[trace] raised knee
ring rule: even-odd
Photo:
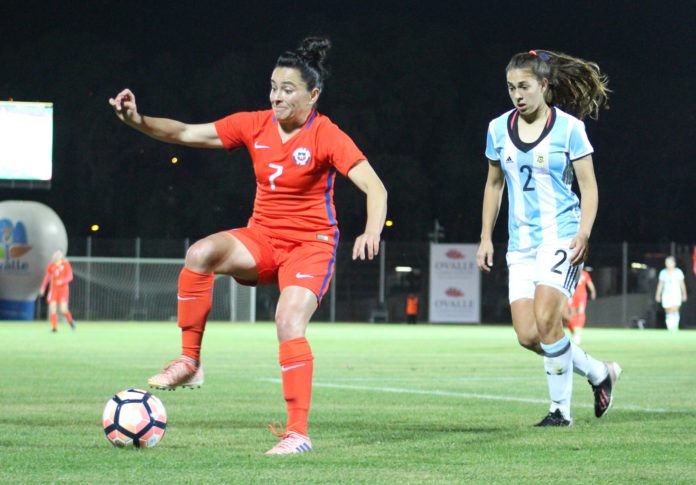
[[[212,242],[204,239],[193,244],[187,251],[185,261],[185,266],[195,271],[204,272],[212,271],[211,270],[215,262],[215,248]]]

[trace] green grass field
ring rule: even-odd
[[[179,331],[174,323],[80,323],[74,333],[63,324],[57,334],[51,334],[47,323],[0,323],[0,483],[235,483],[639,483],[696,483],[696,332],[586,329],[583,347],[598,358],[618,360],[624,368],[611,412],[599,421],[593,416],[591,390],[586,381],[576,376],[573,406],[574,426],[566,429],[539,429],[531,426],[547,412],[547,392],[542,359],[518,347],[510,327],[492,327],[311,324],[308,335],[315,357],[315,385],[309,427],[316,451],[299,456],[267,457],[263,453],[277,442],[265,425],[284,416],[274,327],[270,324],[209,324],[204,345],[206,384],[200,390],[157,391],[169,414],[167,433],[157,448],[142,450],[113,448],[106,440],[100,424],[103,405],[116,392],[129,387],[145,387],[146,379],[179,352]]]

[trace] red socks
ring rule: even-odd
[[[284,397],[287,403],[287,422],[286,429],[307,436],[307,420],[310,404],[312,388],[313,360],[312,351],[305,337],[301,337],[279,343],[279,361],[281,366]],[[212,305],[212,295],[214,275],[210,273],[198,273],[185,268],[180,273],[178,289],[178,324],[182,331],[182,355],[199,362],[201,345],[205,324]]]
[[[71,326],[74,323],[72,315],[70,311],[66,311],[64,314],[66,318],[66,319]]]
[[[56,331],[58,326],[58,317],[57,313],[54,313],[50,314],[50,321],[52,330]]]
[[[287,403],[287,410],[288,416],[286,430],[296,432],[307,436],[307,422],[312,390],[313,358],[312,351],[305,337],[301,337],[279,343],[279,359],[281,366],[284,397]]]
[[[184,267],[181,272],[179,278],[177,299],[178,303],[178,324],[182,331],[182,354],[198,362],[200,361],[200,354],[201,344],[207,318],[212,305],[212,294],[214,277],[213,273],[197,273]]]

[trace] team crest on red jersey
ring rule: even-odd
[[[302,147],[296,149],[293,153],[292,157],[294,162],[299,166],[304,166],[308,164],[311,159],[311,154],[308,148]]]

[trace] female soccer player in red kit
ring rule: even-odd
[[[58,322],[57,309],[59,308],[73,330],[75,329],[75,324],[71,313],[68,308],[69,298],[69,284],[73,278],[73,274],[71,265],[64,257],[62,251],[59,250],[54,253],[52,262],[48,266],[41,286],[40,295],[43,296],[47,287],[51,283],[47,297],[47,301],[49,305],[49,316],[52,332],[57,332]]]
[[[305,335],[306,327],[327,289],[333,273],[339,235],[333,201],[333,190],[336,171],[347,177],[367,195],[367,220],[364,233],[358,236],[353,247],[352,258],[371,259],[378,253],[381,231],[386,218],[387,192],[366,158],[349,137],[325,116],[317,112],[316,105],[328,73],[322,63],[331,43],[325,38],[306,38],[298,49],[281,54],[271,75],[270,110],[233,114],[213,123],[192,124],[140,115],[133,93],[128,88],[109,100],[119,118],[128,125],[158,140],[196,147],[235,149],[244,146],[252,157],[257,184],[253,214],[246,227],[214,234],[197,242],[188,250],[178,289],[178,323],[182,330],[182,356],[148,381],[151,386],[170,390],[178,386],[199,387],[203,382],[203,370],[200,361],[200,348],[206,321],[211,305],[214,273],[232,275],[239,283],[250,285],[278,283],[280,295],[275,314],[284,397],[287,403],[288,419],[282,440],[266,454],[291,454],[309,451],[313,448],[307,432],[307,420],[312,388],[313,354]]]

